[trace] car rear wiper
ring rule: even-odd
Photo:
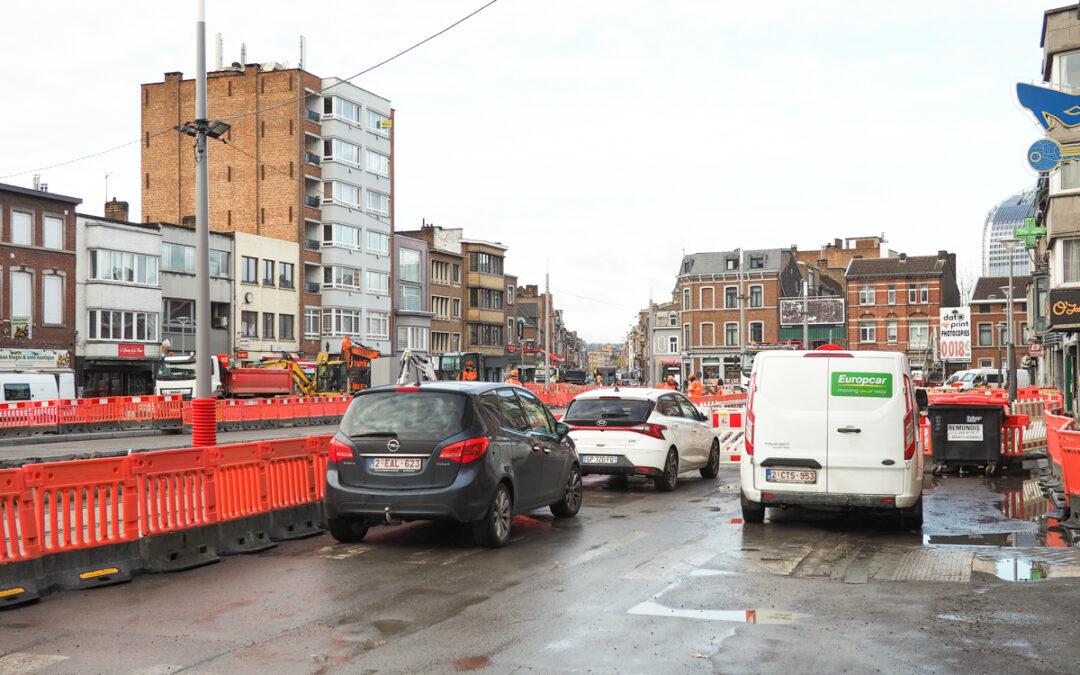
[[[347,436],[351,439],[361,438],[380,437],[396,437],[399,435],[395,432],[367,432],[369,433],[356,434]]]
[[[630,416],[629,413],[620,412],[618,413],[602,413],[601,416],[603,418],[625,418]]]

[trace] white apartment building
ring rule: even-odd
[[[300,325],[296,312],[298,306],[297,271],[300,260],[299,245],[295,242],[237,232],[234,236],[233,302],[234,312],[233,322],[236,350],[247,352],[250,360],[257,360],[263,356],[276,356],[283,352],[294,353],[298,351],[298,332]]]
[[[322,187],[321,222],[306,221],[304,246],[321,250],[321,266],[306,264],[304,270],[305,291],[321,293],[321,308],[305,307],[303,326],[305,337],[320,337],[320,350],[338,354],[343,336],[387,354],[393,353],[390,335],[392,304],[391,257],[393,253],[392,199],[391,108],[389,100],[336,78],[322,79],[322,97],[308,96],[309,112],[319,115],[321,138],[307,137],[305,157],[308,163],[320,163]]]
[[[162,294],[160,280],[161,233],[158,224],[136,223],[78,214],[76,230],[76,316],[77,328],[76,359],[81,365],[83,396],[115,396],[148,394],[153,392],[154,373],[161,356],[161,326]]]

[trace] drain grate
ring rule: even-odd
[[[904,555],[891,578],[895,581],[957,582],[965,583],[970,581],[974,556],[974,552],[936,549],[912,550]]]

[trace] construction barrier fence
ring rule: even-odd
[[[302,438],[131,453],[120,457],[28,464],[18,468],[0,470],[0,608],[32,601],[51,591],[107,585],[124,581],[141,572],[174,571],[217,561],[220,555],[265,550],[276,541],[320,533],[321,507],[330,435]]]

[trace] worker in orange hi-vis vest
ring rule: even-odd
[[[659,390],[660,389],[677,390],[677,384],[674,376],[668,376],[666,380],[658,385]]]
[[[466,362],[465,367],[460,377],[461,381],[478,381],[478,373],[472,360]]]
[[[520,374],[518,369],[513,369],[509,374],[507,378],[503,383],[517,386],[523,386],[519,378]]]
[[[704,396],[704,386],[694,373],[689,375],[688,395],[691,397],[699,397]]]

